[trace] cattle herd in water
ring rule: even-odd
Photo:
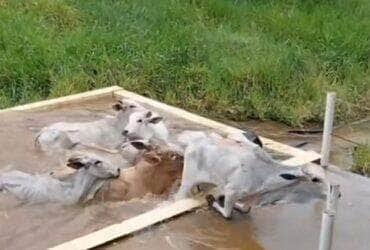
[[[252,206],[256,207],[265,205],[292,202],[304,202],[324,196],[324,179],[313,172],[309,165],[302,165],[294,167],[286,166],[272,158],[262,147],[262,143],[254,133],[249,131],[239,134],[221,135],[211,131],[201,130],[196,131],[186,130],[176,133],[170,133],[162,116],[134,101],[124,99],[117,101],[112,107],[117,114],[96,121],[74,123],[60,122],[52,124],[42,129],[35,138],[35,148],[51,156],[65,156],[66,171],[43,174],[32,174],[14,170],[0,174],[0,190],[15,196],[19,199],[32,203],[55,202],[66,204],[83,203],[93,199],[103,201],[125,201],[151,194],[164,196],[170,199],[184,199],[203,189],[215,188],[217,196],[206,196],[209,205],[226,218],[230,218],[234,209],[247,213]]]

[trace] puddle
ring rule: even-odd
[[[317,249],[323,202],[316,201],[308,204],[295,204],[254,209],[246,215],[235,212],[232,220],[226,220],[213,211],[203,208],[147,229],[134,235],[101,247],[101,249],[249,249]],[[55,204],[32,205],[22,204],[0,193],[0,249],[44,249],[118,222],[149,210],[161,204],[163,200],[153,197],[127,202],[96,202],[83,206],[63,206]],[[85,121],[97,119],[108,113],[113,113],[110,108],[112,101],[111,97],[99,100],[62,107],[56,110],[24,113],[14,113],[0,114],[0,171],[7,169],[17,169],[31,173],[56,171],[62,168],[65,160],[46,156],[35,151],[32,143],[37,131],[45,125],[62,120],[67,121]],[[339,204],[338,217],[335,223],[334,242],[333,249],[367,249],[369,244],[370,226],[370,182],[365,178],[348,173],[340,172],[329,174],[333,181],[341,184],[342,197]],[[304,147],[314,149],[320,144],[319,139],[314,136],[306,137],[288,135],[286,127],[273,123],[252,122],[237,125],[253,128],[259,133],[267,137],[293,145],[306,140],[311,142]],[[173,132],[182,129],[199,129],[203,127],[169,116],[165,116]],[[360,132],[359,138],[364,138]],[[342,133],[348,135],[347,130]]]

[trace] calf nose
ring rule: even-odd
[[[128,130],[124,130],[122,133],[122,135],[127,136],[129,132]]]

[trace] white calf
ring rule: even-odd
[[[102,161],[98,158],[90,156],[77,156],[79,155],[69,158],[67,165],[68,166],[77,170],[77,171],[67,177],[62,181],[50,175],[33,175],[19,171],[11,171],[0,175],[0,190],[5,190],[14,195],[19,199],[32,203],[56,202],[66,204],[73,204],[79,202],[85,202],[90,199],[92,199],[94,195],[107,179],[120,177],[120,169],[112,165],[105,161]]]
[[[246,211],[245,206],[242,206],[238,201],[252,198],[258,196],[267,198],[269,193],[280,192],[284,189],[284,195],[290,193],[293,189],[288,187],[292,187],[302,182],[320,182],[319,178],[309,173],[308,168],[303,166],[295,167],[288,167],[274,160],[265,152],[259,147],[246,147],[242,145],[237,146],[223,145],[210,138],[206,138],[193,141],[186,147],[184,158],[184,167],[181,186],[177,194],[177,199],[185,198],[191,194],[191,190],[195,185],[204,184],[211,184],[217,186],[221,191],[221,196],[224,196],[224,206],[215,201],[213,197],[208,197],[209,201],[215,209],[221,213],[226,218],[230,217],[234,207]],[[260,204],[264,202],[259,201]]]
[[[92,146],[97,145],[109,148],[117,147],[122,141],[122,137],[121,133],[128,122],[130,115],[134,112],[145,110],[147,110],[139,104],[135,102],[127,100],[120,100],[111,107],[118,112],[115,117],[109,116],[96,121],[90,122],[73,123],[61,122],[55,123],[47,127],[43,128],[36,138],[35,143],[44,151],[49,152],[62,151],[66,149],[70,149],[79,144]]]

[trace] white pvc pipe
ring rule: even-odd
[[[332,214],[328,211],[325,210],[323,213],[321,228],[320,236],[319,249],[320,250],[331,250],[333,232],[334,220],[335,219],[333,214]]]
[[[329,250],[331,249],[333,234],[334,223],[335,217],[337,210],[337,206],[339,195],[340,197],[339,185],[330,185],[328,190],[326,208],[323,214],[321,228],[319,246],[319,250]]]
[[[329,92],[327,95],[326,109],[325,114],[324,126],[322,143],[321,156],[321,166],[325,168],[329,165],[329,161],[331,144],[331,137],[332,133],[334,116],[335,100],[336,96],[335,92]]]

